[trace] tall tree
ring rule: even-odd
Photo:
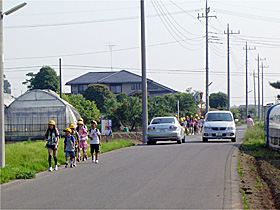
[[[214,93],[210,94],[209,99],[210,103],[210,107],[212,108],[221,109],[225,109],[227,105],[227,94],[220,92],[216,93]]]
[[[92,102],[88,100],[87,100],[80,94],[75,95],[71,94],[62,94],[62,98],[70,104],[75,108],[76,108],[79,113],[86,123],[90,123],[91,120],[95,120],[98,117],[100,117],[100,112],[97,107],[94,101]]]
[[[30,77],[32,78],[28,79],[24,82],[22,83],[27,85],[28,89],[49,89],[54,91],[57,92],[59,91],[59,77],[56,73],[55,70],[48,66],[43,66],[37,74],[32,73],[32,72],[25,75]]]
[[[11,86],[10,82],[6,79],[5,80],[6,76],[4,74],[4,93],[12,94],[11,93]]]
[[[95,101],[96,104],[101,113],[105,113],[108,107],[104,106],[106,105],[106,100],[107,100],[113,97],[113,95],[112,93],[106,85],[98,84],[92,84],[87,87],[88,88],[84,91],[83,95],[86,99],[91,101]]]

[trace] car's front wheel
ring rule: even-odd
[[[182,143],[181,140],[182,139],[178,140],[177,139],[177,144],[181,144]]]
[[[185,143],[186,141],[186,137],[184,133],[184,136],[182,140],[182,143]]]
[[[203,137],[203,142],[207,142],[209,140],[207,138]]]
[[[231,139],[232,142],[236,142],[236,137],[235,137]]]

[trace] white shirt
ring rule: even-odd
[[[97,129],[96,128],[94,129],[91,128],[89,131],[88,135],[89,135],[90,140],[90,144],[99,144],[99,135],[101,135],[100,131]]]

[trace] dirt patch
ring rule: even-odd
[[[241,151],[240,161],[240,165],[242,173],[241,184],[241,188],[246,198],[249,209],[280,209],[280,163],[279,152],[275,151],[269,150],[271,149],[263,148],[265,154],[272,154],[259,157],[255,157],[251,155]]]

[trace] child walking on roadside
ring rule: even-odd
[[[70,155],[70,166],[72,169],[74,165],[75,168],[75,154],[74,152],[75,148],[75,144],[76,142],[74,137],[72,135],[71,137],[71,132],[72,132],[70,128],[65,128],[67,129],[63,130],[65,132],[64,149],[65,153],[66,163],[65,167],[69,166],[68,165],[68,158]]]
[[[74,137],[76,142],[75,145],[75,150],[74,152],[75,156],[74,165],[76,165],[76,158],[77,158],[78,163],[79,161],[78,155],[79,149],[79,135],[75,128],[75,127],[74,123],[70,123],[69,126],[69,127],[71,130],[71,136],[73,136]]]
[[[87,142],[88,138],[88,134],[85,128],[84,129],[84,125],[83,121],[78,121],[77,125],[78,125],[77,131],[79,135],[80,139],[79,137],[79,149],[81,150],[82,148],[83,152],[83,161],[87,160],[87,155],[86,150],[88,146]],[[79,161],[81,158],[80,151],[79,151],[78,156]]]
[[[92,120],[91,123],[91,127],[89,131],[90,145],[91,150],[92,162],[98,163],[98,155],[100,152],[100,148],[101,144],[100,139],[101,141],[101,134],[99,130],[99,129],[96,128],[97,122],[94,120]],[[95,153],[95,159],[94,156],[94,151]]]
[[[52,157],[52,150],[53,152],[53,157],[55,162],[54,169],[54,170],[58,170],[57,163],[57,153],[59,138],[59,134],[58,130],[55,125],[55,121],[51,120],[50,120],[48,124],[48,127],[45,135],[46,139],[47,142],[45,147],[48,149],[48,155],[49,155],[48,159],[49,165],[49,171],[52,171],[52,165],[51,161]]]

